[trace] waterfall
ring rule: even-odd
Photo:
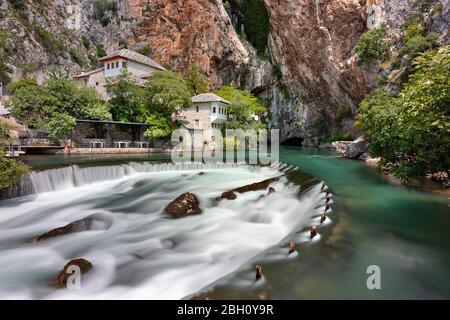
[[[197,163],[161,163],[139,162],[132,162],[125,164],[106,166],[80,167],[76,165],[67,166],[67,167],[34,172],[24,177],[19,185],[9,190],[1,198],[12,198],[34,194],[72,189],[94,183],[121,179],[125,177],[141,173],[192,170],[210,170],[227,169],[235,167],[247,167],[251,170],[253,166],[242,164],[236,164],[214,163],[207,164]],[[278,164],[272,166],[284,169],[285,166]]]

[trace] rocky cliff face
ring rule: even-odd
[[[239,30],[239,37],[234,27],[228,1],[226,7],[222,0],[72,0],[9,1],[0,0],[0,30],[7,30],[7,53],[11,57],[10,64],[13,68],[13,80],[25,76],[36,76],[42,80],[51,68],[62,68],[73,74],[94,67],[97,55],[103,47],[107,52],[126,46],[134,51],[148,47],[151,56],[158,62],[180,72],[194,64],[199,66],[209,74],[213,89],[224,83],[232,83],[272,99],[272,125],[281,129],[281,138],[285,140],[296,137],[307,143],[314,143],[317,137],[342,131],[353,131],[351,117],[356,111],[356,106],[368,91],[376,85],[377,72],[357,65],[352,49],[366,30],[367,8],[374,4],[379,5],[392,36],[401,34],[401,26],[411,11],[411,1],[403,0],[384,1],[380,0],[262,0],[269,17],[270,31],[265,59],[259,59],[256,51]],[[439,10],[431,10],[429,16],[433,30],[441,33],[444,41],[448,42],[449,14],[449,0],[431,2],[440,4]],[[273,73],[273,65],[282,72],[276,77]],[[233,1],[242,4],[241,0]]]
[[[348,113],[355,112],[356,103],[365,95],[368,89],[373,83],[373,77],[356,65],[356,57],[351,51],[366,28],[365,13],[366,7],[356,0],[317,1],[309,0],[291,1],[265,0],[269,12],[272,29],[270,36],[270,49],[274,62],[279,65],[283,73],[283,81],[289,89],[291,96],[288,103],[280,97],[274,100],[272,109],[276,123],[282,130],[282,137],[286,138],[295,137],[303,138],[312,142],[313,137],[325,134],[325,128],[333,127],[333,119],[338,108],[347,109]]]

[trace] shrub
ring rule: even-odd
[[[378,62],[384,61],[389,58],[389,53],[391,45],[390,41],[387,38],[387,32],[386,27],[383,25],[370,30],[363,34],[354,49],[358,56],[358,60],[359,64]]]
[[[402,38],[402,45],[401,54],[404,55],[408,54],[413,58],[417,56],[427,50],[434,48],[437,44],[438,34],[433,32],[429,33],[426,32],[426,27],[423,18],[420,14],[413,14],[408,17],[407,21],[403,27],[404,29],[404,35]]]
[[[36,23],[34,23],[33,26],[35,33],[36,36],[45,49],[51,53],[56,54],[60,53],[63,50],[64,46],[63,40],[57,37],[52,33]]]
[[[450,148],[450,114],[448,106],[450,105],[450,88],[449,84],[450,66],[450,46],[446,46],[439,49],[427,51],[411,62],[414,68],[409,80],[404,84],[404,88],[397,97],[393,97],[384,89],[376,90],[362,101],[359,107],[358,121],[365,132],[369,150],[373,156],[383,157],[381,164],[384,169],[402,179],[434,172],[448,171],[450,167],[448,152]]]
[[[110,16],[117,13],[117,2],[113,0],[96,0],[93,4],[93,18],[99,20],[103,27],[105,27],[109,24],[110,20]]]
[[[98,58],[99,58],[103,57],[107,55],[106,50],[104,48],[103,44],[98,44],[96,47],[96,53]]]
[[[81,66],[85,65],[82,59],[78,54],[78,53],[74,48],[70,48],[69,50],[69,54],[71,58],[71,60]]]
[[[83,46],[85,49],[89,49],[90,45],[90,41],[86,36],[82,36],[81,38],[81,42]]]

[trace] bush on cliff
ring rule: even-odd
[[[450,147],[450,54],[450,45],[434,50],[430,50],[413,60],[413,72],[398,97],[393,97],[384,89],[377,89],[360,103],[357,125],[365,131],[369,150],[373,156],[382,156],[381,166],[387,171],[403,179],[415,176],[442,171],[448,171],[450,167],[449,151]]]
[[[382,62],[389,58],[389,51],[391,46],[390,42],[387,38],[387,31],[386,26],[382,25],[366,32],[361,37],[354,49],[358,56],[358,60],[359,64],[378,62]]]

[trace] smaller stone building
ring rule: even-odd
[[[222,129],[224,123],[227,119],[228,115],[227,107],[230,103],[230,102],[213,93],[198,94],[190,99],[192,99],[192,106],[189,108],[185,108],[174,115],[176,120],[180,122],[182,126],[189,130],[191,134],[195,131],[202,131],[204,136],[204,144],[211,142],[211,129]]]

